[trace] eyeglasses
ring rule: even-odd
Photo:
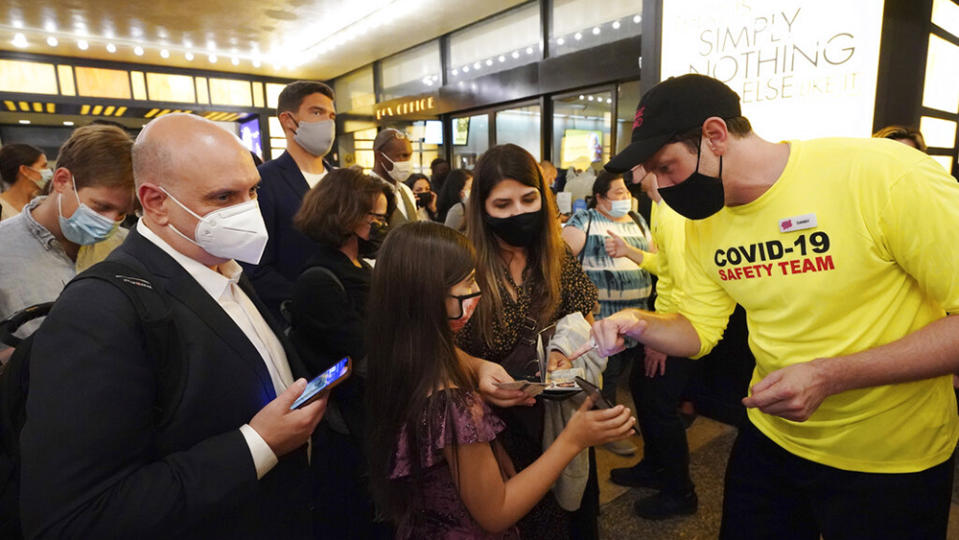
[[[389,219],[388,218],[387,214],[381,214],[372,212],[368,212],[368,216],[369,215],[375,218],[380,221],[385,222]]]

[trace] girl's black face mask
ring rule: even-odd
[[[719,177],[713,177],[702,174],[698,171],[700,163],[701,151],[701,143],[697,150],[697,162],[695,172],[681,183],[665,188],[659,188],[658,192],[665,202],[674,210],[681,215],[692,220],[704,219],[716,213],[723,208],[725,202],[723,185],[721,180],[722,168],[722,156],[720,156],[719,167]]]

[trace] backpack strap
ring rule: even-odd
[[[176,329],[171,309],[163,293],[154,287],[152,274],[138,261],[131,258],[118,259],[112,258],[96,264],[74,278],[68,285],[87,279],[97,279],[111,284],[123,293],[135,308],[146,342],[146,349],[155,362],[157,383],[156,424],[162,426],[170,420],[182,397],[186,379],[186,368],[179,350]]]

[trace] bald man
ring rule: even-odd
[[[147,331],[129,297],[118,286],[99,279],[79,279],[69,284],[35,338],[31,361],[31,378],[26,421],[22,434],[22,513],[24,532],[29,537],[303,538],[312,536],[307,441],[325,409],[325,399],[294,411],[289,408],[305,387],[302,366],[251,289],[236,260],[256,263],[267,240],[254,189],[260,180],[250,155],[235,137],[206,120],[190,115],[167,115],[150,123],[140,134],[132,150],[136,190],[144,215],[123,244],[107,259],[149,279],[143,284],[162,296],[170,311],[176,338],[170,352],[176,360],[157,358],[146,342]],[[156,421],[157,395],[167,381],[157,365],[182,365],[181,390],[162,423]]]

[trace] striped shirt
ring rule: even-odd
[[[624,239],[628,244],[645,251],[649,251],[649,227],[641,216],[642,229],[632,219],[619,222],[611,220],[594,208],[580,211],[573,215],[566,226],[576,227],[587,234],[586,241],[580,254],[583,269],[588,277],[597,286],[600,311],[597,319],[601,319],[623,309],[630,308],[647,309],[647,300],[651,292],[651,278],[649,273],[627,258],[612,258],[605,251],[605,241],[610,230]]]

